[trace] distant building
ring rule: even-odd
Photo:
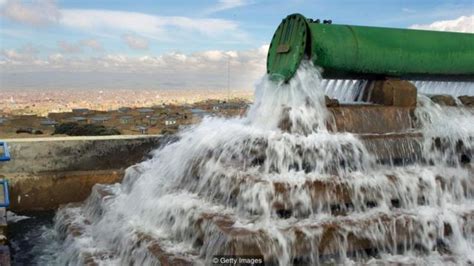
[[[4,118],[0,118],[0,126],[5,124],[6,123],[6,119]]]
[[[83,123],[87,122],[87,118],[85,117],[80,116],[77,116],[69,118],[69,121],[79,123]]]
[[[46,127],[55,127],[59,124],[55,120],[47,119],[45,120],[40,121],[40,125]]]
[[[136,110],[142,115],[149,115],[153,113],[154,111],[153,109],[149,108],[140,108]]]
[[[235,110],[237,109],[241,109],[245,108],[245,105],[240,104],[236,103],[218,103],[213,106],[213,110],[215,111],[222,110],[227,110],[231,109]]]
[[[138,131],[139,129],[140,134],[148,134],[148,127],[144,126],[137,126]]]
[[[174,117],[168,117],[167,119],[166,117],[165,124],[167,126],[171,126],[176,124],[177,123],[177,119]]]
[[[200,118],[202,119],[203,118],[206,116],[210,115],[209,114],[208,112],[202,109],[198,108],[195,108],[191,109],[191,115],[192,113],[193,117]]]
[[[165,106],[162,102],[161,104],[153,105],[152,108],[157,108],[155,109],[160,108],[164,108]]]
[[[149,124],[154,126],[157,125],[160,119],[160,117],[158,116],[153,116],[149,117]]]
[[[118,110],[118,112],[123,113],[128,113],[131,109],[132,108],[126,107],[120,107]]]
[[[91,123],[96,124],[102,124],[107,121],[110,120],[110,117],[106,116],[96,116],[91,118]]]
[[[119,119],[121,124],[129,124],[133,122],[134,120],[133,116],[121,116]]]
[[[72,112],[75,114],[79,114],[84,115],[89,113],[90,111],[89,109],[85,108],[75,108],[77,109],[72,109]]]

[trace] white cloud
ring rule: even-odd
[[[29,57],[26,57],[25,54],[20,53],[13,49],[6,49],[1,51],[1,55],[7,59],[11,62],[21,62],[27,60],[25,59],[29,59]]]
[[[81,40],[80,43],[83,46],[88,47],[93,50],[99,51],[103,50],[102,44],[97,40],[95,39],[83,39],[85,40]]]
[[[122,39],[130,48],[140,50],[146,50],[149,48],[149,44],[148,40],[137,35],[128,33],[129,34],[124,34],[122,35]]]
[[[33,0],[29,1],[11,0],[7,0],[2,3],[0,11],[0,15],[14,21],[24,24],[35,26],[42,26],[53,23],[57,22],[60,18],[60,13],[54,0]]]
[[[469,16],[462,16],[456,19],[450,20],[437,21],[430,24],[416,24],[409,27],[415,29],[433,30],[438,31],[464,32],[467,33],[474,33],[474,14]]]
[[[42,26],[55,23],[59,25],[80,30],[98,35],[107,36],[119,36],[125,33],[132,33],[152,39],[163,41],[188,40],[196,38],[196,34],[201,38],[214,38],[222,40],[241,41],[247,38],[246,33],[239,29],[239,25],[234,21],[224,19],[204,18],[194,18],[179,16],[160,16],[137,12],[93,9],[59,9],[54,0],[31,0],[27,1],[13,0],[7,0],[3,6],[0,6],[0,14],[5,17],[13,21],[34,26]],[[245,4],[245,1],[226,1],[218,4],[219,9],[225,9]]]
[[[86,58],[82,57],[70,56],[60,53],[51,54],[44,59],[40,59],[35,56],[27,58],[21,56],[19,51],[13,50],[3,51],[0,55],[0,71],[6,75],[14,72],[16,77],[22,77],[22,83],[28,78],[29,73],[36,73],[41,72],[44,77],[55,77],[59,71],[71,73],[77,80],[68,80],[69,84],[60,84],[72,87],[82,82],[91,88],[117,86],[136,88],[144,87],[149,88],[155,87],[160,88],[225,88],[227,83],[227,66],[229,62],[231,76],[230,83],[232,89],[252,89],[255,81],[265,74],[265,63],[268,44],[255,49],[240,51],[227,51],[217,50],[205,51],[188,54],[174,52],[158,56],[132,56],[120,54],[111,54]],[[4,86],[15,86],[15,79],[6,79]],[[112,77],[121,79],[121,83],[108,83],[111,79],[106,77]],[[85,82],[90,78],[95,81],[99,72],[104,82],[96,81]]]
[[[81,29],[87,31],[94,31],[114,29],[120,31],[140,32],[153,33],[157,31],[157,20],[154,16],[140,13],[121,11],[97,10],[73,9],[66,9],[61,11],[62,17],[59,23],[68,27]]]
[[[198,33],[206,36],[213,37],[221,36],[230,33],[241,34],[237,23],[229,20],[204,18],[194,18],[175,16],[158,16],[135,12],[102,10],[66,9],[61,11],[62,16],[58,23],[68,27],[80,29],[86,31],[110,33],[110,31],[129,32],[156,39],[167,39],[171,36],[175,36],[177,31],[186,34]]]
[[[6,61],[10,63],[19,65],[24,64],[29,64],[34,62],[37,60],[38,50],[39,49],[35,48],[32,44],[27,44],[22,47],[18,49],[1,49],[0,52],[0,61],[4,61],[5,62]],[[2,59],[3,56],[3,60]]]
[[[216,5],[206,10],[206,13],[209,14],[218,12],[243,6],[250,4],[251,3],[247,0],[219,0]]]
[[[101,44],[98,40],[94,39],[86,39],[76,42],[58,41],[58,46],[59,50],[63,53],[82,53],[84,48],[88,48],[94,51],[102,51],[103,49]]]
[[[82,49],[80,45],[75,43],[71,43],[66,41],[58,41],[58,46],[61,52],[66,53],[81,53],[82,51]]]
[[[48,56],[48,61],[54,64],[61,63],[63,61],[64,57],[62,54],[58,53],[54,54],[52,54]]]
[[[101,43],[96,39],[84,39],[75,41],[63,40],[57,42],[57,50],[48,55],[44,54],[51,49],[43,50],[41,54],[32,46],[19,49],[0,49],[0,74],[4,77],[8,77],[10,73],[16,73],[27,79],[27,73],[44,73],[43,79],[57,80],[58,73],[69,73],[78,80],[71,80],[71,83],[85,81],[93,75],[97,76],[101,73],[112,76],[131,75],[129,81],[151,86],[174,87],[215,88],[226,84],[228,61],[231,68],[231,86],[238,88],[251,88],[253,81],[265,73],[266,47],[243,51],[232,51],[212,50],[186,54],[176,52],[156,56],[150,55],[140,57],[131,55],[98,53],[93,55],[79,54],[88,51],[104,51]],[[239,24],[231,20],[207,18],[193,18],[178,16],[158,16],[137,12],[85,9],[58,9],[55,1],[28,0],[22,1],[0,0],[0,9],[1,15],[12,21],[33,26],[45,26],[49,24],[64,27],[68,31],[78,30],[93,35],[110,37],[121,40],[133,49],[147,49],[152,41],[190,43],[197,45],[202,42],[248,43],[248,35],[239,28]],[[248,4],[248,1],[219,1],[214,12]],[[106,83],[92,81],[87,85],[93,87],[110,86]],[[1,85],[8,86],[21,79],[12,78]],[[148,79],[144,77],[140,78],[142,73],[153,78]],[[32,79],[31,83],[37,86],[38,82]],[[9,33],[0,28],[2,34]]]
[[[37,55],[39,53],[39,49],[31,44],[32,43],[28,43],[24,45],[19,49],[20,53],[28,55]]]

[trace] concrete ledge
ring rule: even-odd
[[[148,153],[159,146],[162,136],[158,135],[151,136],[117,136],[95,137],[72,137],[50,138],[10,139],[6,140],[9,146],[12,160],[8,162],[0,164],[0,174],[7,176],[11,181],[12,177],[8,173],[34,173],[62,171],[80,171],[114,169],[124,169],[131,165],[143,160]]]
[[[414,133],[403,133],[381,134],[364,134],[359,136],[370,153],[374,155],[378,163],[389,164],[402,164],[411,163],[421,158],[422,150],[422,133],[412,132]]]
[[[380,105],[343,105],[336,107],[328,108],[332,118],[329,124],[329,128],[337,132],[347,132],[363,134],[374,134],[397,133],[412,131],[415,127],[413,120],[415,108],[409,107],[386,106]]]
[[[166,142],[165,137],[158,135],[145,136],[124,136],[37,138],[23,139],[7,139],[10,148],[12,160],[0,165],[0,175],[10,180],[10,208],[14,211],[51,210],[65,203],[83,201],[90,193],[93,186],[98,183],[111,183],[120,182],[124,174],[124,170],[130,166],[146,159],[150,151],[159,147],[161,142]]]
[[[51,210],[57,209],[60,205],[72,202],[79,202],[85,200],[90,194],[93,186],[98,183],[107,184],[121,182],[124,175],[124,171],[120,169],[118,170],[75,171],[57,172],[44,172],[39,174],[19,173],[11,176],[11,185],[10,189],[11,197],[10,209],[14,211]]]

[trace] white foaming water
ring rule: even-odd
[[[325,94],[331,98],[333,98],[345,103],[360,102],[362,101],[363,93],[368,83],[368,80],[345,80],[329,79],[325,79],[320,83],[323,89]]]
[[[152,159],[128,168],[122,184],[96,186],[84,205],[63,207],[57,214],[54,235],[61,247],[48,258],[52,263],[78,265],[93,262],[104,265],[158,265],[168,258],[172,264],[181,263],[209,264],[214,255],[238,254],[243,255],[262,254],[266,261],[284,265],[296,263],[317,264],[333,261],[346,264],[365,263],[463,264],[474,261],[473,182],[472,163],[462,161],[470,159],[445,154],[470,154],[473,143],[473,112],[466,109],[447,111],[421,97],[417,114],[424,138],[422,160],[408,166],[379,165],[355,134],[330,132],[326,127],[329,115],[325,105],[320,75],[309,62],[304,62],[289,84],[276,84],[265,78],[257,88],[255,102],[245,118],[207,118],[201,123],[180,133],[179,140],[155,151]]]
[[[338,100],[344,103],[354,103],[363,102],[364,91],[367,89],[368,81],[366,80],[347,80],[323,79],[321,82],[321,86],[325,94],[330,97]],[[467,95],[468,96],[474,96],[474,82],[460,81],[409,81],[416,86],[419,94],[434,95],[449,95],[456,97]]]
[[[417,88],[418,92],[424,94],[430,94],[434,95],[437,94],[447,94],[451,95],[455,97],[466,95],[470,96],[474,96],[474,82],[467,82],[469,81],[461,82],[439,81],[411,81]]]
[[[426,152],[426,158],[433,163],[454,164],[458,166],[462,158],[457,158],[457,154],[462,154],[462,151],[470,151],[474,150],[474,109],[470,108],[456,107],[443,107],[432,102],[428,97],[422,95],[418,97],[419,106],[416,110],[416,116],[419,120],[424,131],[425,140],[424,145],[424,149]]]

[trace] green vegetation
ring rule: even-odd
[[[69,123],[64,123],[57,126],[53,134],[63,134],[71,136],[96,136],[117,135],[121,135],[120,131],[114,128],[108,128],[102,125],[95,125],[91,124],[81,125],[77,123],[71,122]]]

